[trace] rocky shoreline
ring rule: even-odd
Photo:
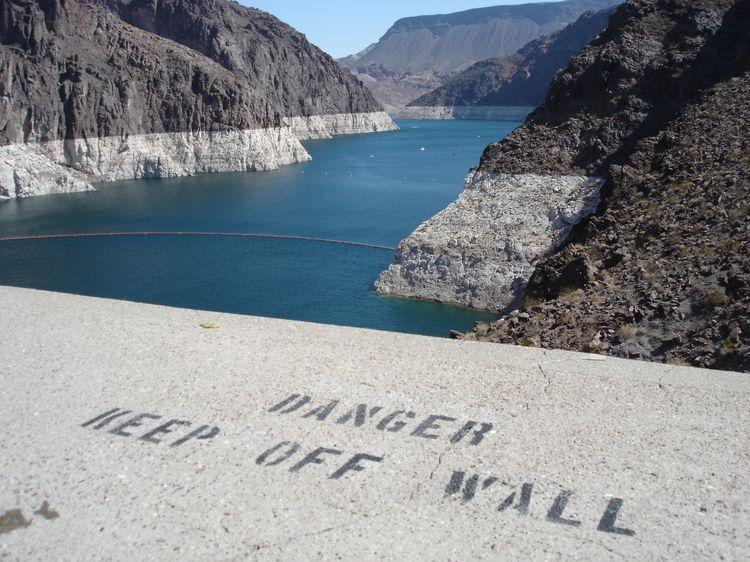
[[[300,140],[343,134],[389,130],[395,127],[378,102],[356,78],[292,28],[265,12],[223,0],[44,0],[14,0],[0,5],[0,199],[91,189],[97,181],[180,176],[206,172],[265,170],[310,159]]]
[[[531,106],[407,106],[392,115],[398,119],[441,120],[490,120],[523,121],[535,108]]]
[[[284,127],[211,132],[157,133],[19,144],[0,146],[0,200],[51,194],[93,190],[96,183],[130,179],[161,178],[194,175],[200,173],[262,171],[272,170],[284,165],[307,161],[310,157],[300,140],[330,138],[337,135],[378,132],[397,129],[395,125],[384,111],[358,114],[341,114],[288,118]]]
[[[342,135],[383,132],[397,130],[398,128],[387,113],[382,110],[377,112],[353,113],[318,115],[310,117],[292,117],[287,119],[287,124],[291,127],[292,133],[298,140],[324,139]]]
[[[376,291],[382,294],[431,300],[499,312],[519,304],[537,261],[562,245],[576,224],[595,211],[599,202],[602,181],[595,177],[575,176],[548,176],[529,174],[497,174],[475,171],[468,176],[464,190],[456,202],[422,225],[397,247],[395,263],[379,277],[375,284]]]

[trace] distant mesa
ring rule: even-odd
[[[531,41],[560,30],[580,17],[585,11],[599,11],[619,4],[623,0],[566,0],[561,2],[551,2],[481,8],[451,14],[422,16],[401,19],[394,24],[379,41],[359,53],[340,59],[339,63],[353,71],[388,110],[399,110],[417,98],[439,87],[474,64],[491,58],[511,55]]]
[[[437,89],[411,102],[398,116],[417,118],[498,119],[523,120],[530,111],[542,103],[557,72],[563,69],[573,57],[605,28],[615,7],[596,12],[586,12],[577,20],[560,31],[532,41],[511,56],[490,59],[477,63]]]

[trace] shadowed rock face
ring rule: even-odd
[[[494,57],[511,55],[530,41],[561,29],[587,11],[597,11],[618,4],[622,0],[566,0],[561,2],[482,8],[450,14],[413,17],[400,20],[375,44],[355,55],[341,59],[340,63],[358,74],[373,90],[380,101],[389,107],[402,107],[416,98],[443,84],[457,73],[466,69],[476,62]]]
[[[0,96],[0,140],[1,144],[129,134],[262,128],[282,125],[283,117],[378,111],[382,108],[357,80],[293,29],[268,14],[222,0],[5,0],[0,7]]]
[[[576,21],[557,33],[543,37],[528,44],[511,56],[491,59],[476,64],[436,90],[409,103],[410,107],[521,106],[538,106],[543,102],[555,74],[566,66],[573,57],[606,27],[614,8],[597,12],[587,12]]]
[[[539,262],[530,280],[522,310],[492,325],[479,326],[468,338],[598,352],[627,357],[750,371],[750,232],[747,227],[750,196],[750,114],[747,101],[750,97],[750,0],[631,0],[616,13],[608,30],[578,56],[553,85],[545,104],[518,130],[507,139],[486,149],[481,168],[487,172],[534,170],[549,173],[590,172],[607,177],[599,212],[582,223],[564,248]]]

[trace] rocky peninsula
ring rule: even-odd
[[[750,116],[746,102],[750,94],[750,0],[629,0],[615,12],[606,31],[585,48],[555,79],[543,105],[511,136],[486,148],[475,178],[490,178],[485,197],[466,191],[453,206],[424,225],[398,246],[396,264],[377,281],[380,292],[457,302],[498,310],[517,309],[493,325],[480,325],[465,338],[599,352],[618,356],[750,371],[750,276],[748,216],[750,195]],[[543,193],[564,178],[600,178],[603,184],[595,210],[570,230],[570,236],[559,245],[524,236],[510,236],[500,226],[516,217],[525,217],[535,206],[512,203],[519,198],[512,188],[530,174],[544,178]],[[508,283],[521,259],[532,262]],[[471,223],[475,236],[462,236],[467,229],[457,217]],[[581,210],[590,191],[582,191],[576,201]],[[523,249],[540,250],[536,255],[523,255]],[[520,250],[503,255],[505,246]]]
[[[594,212],[599,202],[602,181],[598,178],[579,175],[495,174],[478,170],[469,174],[464,190],[458,200],[436,216],[424,223],[397,247],[396,263],[380,276],[375,285],[376,291],[386,294],[433,300],[500,312],[519,304],[539,256],[547,254],[565,242],[576,224],[585,216]]]
[[[8,0],[0,9],[0,199],[92,189],[95,182],[125,179],[181,176],[204,172],[267,170],[310,158],[299,139],[324,138],[332,135],[390,130],[396,127],[361,82],[292,28],[266,13],[223,0]]]

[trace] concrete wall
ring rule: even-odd
[[[744,375],[632,362],[588,355],[483,344],[160,307],[0,287],[0,330],[3,340],[0,458],[0,559],[122,560],[335,559],[435,560],[440,559],[745,559],[750,551],[750,445],[750,380]]]

